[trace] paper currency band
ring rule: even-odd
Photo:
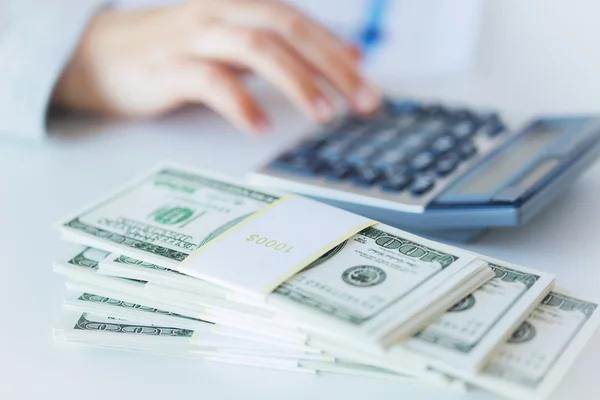
[[[301,196],[288,195],[263,208],[221,234],[194,252],[181,263],[180,270],[189,275],[241,292],[260,297],[265,297],[286,280],[296,274],[333,248],[362,230],[378,222]]]

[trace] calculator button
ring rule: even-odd
[[[408,173],[400,171],[392,174],[390,173],[381,184],[381,189],[385,191],[392,192],[399,192],[403,190],[409,186],[412,180],[412,178]]]
[[[400,149],[396,149],[392,148],[392,149],[387,150],[382,153],[371,162],[372,166],[378,169],[383,170],[390,170],[394,168],[408,160],[408,153]]]
[[[453,149],[456,144],[456,140],[452,136],[446,135],[440,137],[434,141],[430,149],[437,154],[444,154]]]
[[[498,114],[496,113],[490,113],[481,117],[482,125],[481,131],[491,137],[494,137],[501,133],[505,131],[505,127]]]
[[[393,118],[402,113],[410,113],[415,111],[418,107],[417,103],[409,101],[403,102],[395,102],[389,99],[384,99],[378,112],[380,115]]]
[[[349,176],[353,171],[353,167],[345,163],[341,162],[342,163],[337,163],[329,165],[322,167],[319,172],[321,176],[328,180],[337,181],[343,180]]]
[[[490,137],[494,137],[503,132],[506,130],[504,125],[501,123],[497,123],[499,124],[495,124],[489,125],[485,127],[484,128],[485,133]]]
[[[406,115],[401,115],[393,120],[393,128],[394,126],[397,130],[404,129],[413,125],[417,120],[417,116],[414,114],[404,114]]]
[[[359,186],[370,186],[374,184],[381,176],[380,172],[375,169],[367,167],[363,167],[361,168],[357,168],[352,178],[354,183]]]
[[[344,119],[330,128],[329,130],[324,132],[329,139],[334,138],[340,138],[344,139],[355,138],[360,137],[366,131],[371,128],[372,122],[367,121],[361,117],[349,116]]]
[[[327,142],[332,143],[350,143],[361,139],[366,128],[362,128],[364,129],[360,131],[356,130],[345,131],[347,130],[342,131],[338,131],[332,132],[332,134],[327,138]]]
[[[342,123],[338,128],[340,130],[353,130],[364,127],[366,125],[367,121],[364,117],[352,114],[345,117]]]
[[[429,118],[428,120],[421,122],[419,127],[423,135],[428,137],[432,137],[441,134],[447,127],[447,123],[445,119],[437,117],[433,118]]]
[[[435,171],[438,176],[442,177],[446,176],[450,173],[455,170],[459,163],[459,157],[452,155],[441,158],[437,163]]]
[[[406,138],[402,141],[402,146],[405,151],[414,153],[420,150],[425,146],[427,138],[420,132],[417,132],[412,134]]]
[[[474,122],[468,121],[461,121],[456,124],[451,128],[450,132],[458,141],[462,140],[467,139],[473,136],[476,132],[477,128]]]
[[[322,148],[319,154],[320,159],[330,163],[336,162],[342,159],[345,153],[349,148],[353,142],[345,141],[341,141],[339,142],[333,142],[329,143]]]
[[[381,103],[378,113],[381,116],[387,116],[391,117],[395,116],[397,112],[396,109],[394,102],[389,99],[384,98]]]
[[[311,159],[306,157],[300,156],[288,156],[290,155],[281,157],[274,163],[273,168],[287,173],[296,174],[294,175],[312,176],[316,173],[316,163]]]
[[[393,128],[394,127],[389,127],[376,134],[371,137],[373,138],[365,139],[370,145],[376,146],[380,148],[389,145],[397,139],[398,135],[397,129]]]
[[[349,153],[344,159],[349,163],[355,165],[362,165],[366,164],[368,160],[372,157],[378,152],[377,148],[371,145],[364,145],[356,148]]]
[[[410,164],[411,168],[417,171],[423,171],[429,168],[434,163],[435,159],[434,155],[430,152],[422,152],[413,158]]]
[[[496,125],[501,123],[501,121],[499,115],[495,112],[491,112],[489,113],[480,115],[479,117],[481,124],[492,125]]]
[[[427,175],[423,175],[416,177],[411,186],[410,191],[413,196],[418,196],[422,195],[431,190],[434,186],[435,182],[433,178]]]
[[[419,104],[413,101],[409,101],[395,102],[389,100],[385,102],[386,106],[394,110],[395,113],[401,114],[419,112]]]
[[[458,153],[460,157],[464,160],[465,160],[471,157],[476,154],[477,150],[477,149],[473,143],[469,142],[464,142],[458,149]]]
[[[439,117],[444,117],[448,116],[449,112],[447,109],[440,105],[436,104],[428,106],[422,109],[422,114],[430,118]]]

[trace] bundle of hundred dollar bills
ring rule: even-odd
[[[55,341],[153,353],[304,373],[332,373],[395,379],[421,379],[431,383],[492,392],[512,399],[541,399],[547,397],[595,331],[600,321],[598,303],[556,288],[550,274],[496,260],[436,242],[372,221],[337,240],[328,240],[328,244],[282,278],[266,292],[254,296],[252,290],[236,290],[236,280],[250,287],[271,268],[279,268],[281,254],[295,251],[289,243],[250,230],[255,226],[317,238],[340,226],[335,208],[324,209],[328,217],[319,222],[310,216],[311,203],[300,202],[286,208],[280,203],[285,196],[270,189],[257,188],[215,174],[164,164],[119,191],[59,223],[62,238],[80,245],[54,264],[54,271],[66,277],[66,286],[71,293],[64,305],[64,314],[54,330]],[[232,246],[243,226],[249,231],[238,245]],[[275,208],[289,214],[275,214]]]

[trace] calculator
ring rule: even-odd
[[[510,129],[499,113],[406,100],[387,100],[379,113],[369,117],[347,115],[327,126],[302,138],[250,176],[253,182],[298,193],[418,234],[457,241],[470,241],[487,228],[524,224],[546,207],[596,159],[600,148],[600,116],[554,116],[531,119],[518,129]]]

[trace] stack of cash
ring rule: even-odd
[[[214,174],[173,166],[162,166],[123,189],[61,222],[59,228],[64,238],[80,245],[54,264],[54,271],[65,276],[67,289],[72,293],[64,303],[64,315],[54,330],[55,341],[192,358],[303,373],[333,373],[394,379],[418,379],[451,387],[480,388],[514,399],[544,399],[560,380],[600,323],[598,304],[554,287],[554,277],[544,272],[521,267],[419,237],[382,224],[372,225],[336,246],[273,290],[266,298],[253,297],[186,274],[180,265],[188,256],[257,211],[280,199],[280,193],[251,187]],[[257,272],[261,265],[246,265]],[[247,240],[259,241],[258,235]]]

